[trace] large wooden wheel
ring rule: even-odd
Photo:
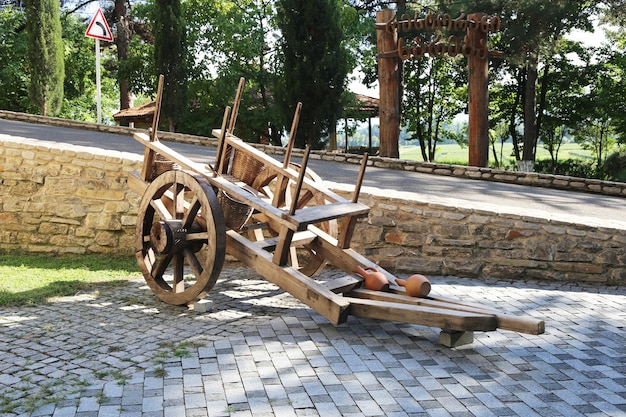
[[[226,252],[226,233],[222,209],[214,192],[207,180],[195,174],[178,170],[171,170],[160,175],[147,187],[140,204],[136,229],[136,256],[146,282],[157,296],[165,302],[176,305],[188,304],[202,298],[213,288],[222,268]]]
[[[264,175],[258,176],[252,187],[259,189],[266,195],[272,198],[277,194],[281,195],[277,200],[278,207],[286,210],[290,207],[296,183],[290,180],[280,183],[277,178],[277,174],[269,172]],[[290,264],[305,275],[311,277],[322,271],[328,262],[312,249],[305,245],[300,248],[293,247],[290,253]],[[301,193],[298,200],[297,209],[314,206],[324,205],[328,203],[325,199],[323,193],[312,190],[308,190]],[[338,229],[337,220],[327,220],[316,225],[323,231],[336,238],[338,233]],[[305,173],[306,177],[318,183],[320,189],[325,189],[322,178],[311,169],[307,168]],[[272,236],[277,236],[279,232],[279,228],[270,223],[269,227],[269,231]],[[290,161],[289,167],[299,172],[302,169],[300,165]]]

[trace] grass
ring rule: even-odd
[[[456,144],[437,144],[436,163],[467,165],[469,152],[467,147],[463,148]],[[562,145],[558,155],[559,160],[574,159],[587,159],[591,158],[591,152],[582,149],[577,143],[569,143]],[[419,146],[405,146],[400,148],[400,155],[401,159],[423,161]],[[503,160],[511,166],[514,162],[511,156],[513,152],[513,147],[511,143],[505,143],[502,152]],[[550,158],[548,151],[543,148],[540,144],[537,149],[537,160],[548,159]],[[490,147],[489,154],[489,160],[492,165],[494,161],[492,152]],[[496,145],[496,151],[498,155],[498,159],[500,159],[500,144]]]
[[[21,254],[0,254],[0,306],[10,306],[33,305],[47,301],[52,298],[57,297],[74,295],[80,291],[93,290],[94,286],[103,284],[114,285],[122,283],[128,280],[141,277],[134,257],[115,257],[103,255],[72,255],[64,256],[56,255],[19,253]]]

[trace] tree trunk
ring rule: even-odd
[[[530,53],[527,68],[527,74],[525,88],[524,113],[524,142],[522,160],[534,162],[536,153],[537,137],[537,89],[538,69],[537,71],[538,57],[536,53]]]
[[[513,144],[515,159],[517,161],[521,160],[521,154],[519,146],[519,140],[516,128],[516,120],[517,110],[521,100],[522,94],[522,84],[525,77],[523,75],[525,71],[519,68],[517,76],[517,85],[518,87],[515,94],[514,103],[510,113],[509,126],[509,132],[511,136]]]
[[[540,96],[538,106],[536,128],[536,136],[538,139],[541,129],[542,122],[545,106],[546,108],[546,102],[547,92],[549,85],[549,78],[550,65],[546,64],[543,69],[541,81]]]
[[[118,61],[119,65],[123,66],[129,55],[130,32],[130,28],[127,9],[125,0],[115,0],[114,17],[116,23],[117,33],[115,42],[117,47]],[[130,85],[124,70],[118,70],[118,78],[120,93],[120,109],[126,109],[132,107],[132,98],[130,89]]]

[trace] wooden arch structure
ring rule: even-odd
[[[380,156],[399,158],[398,140],[399,136],[401,112],[401,87],[400,72],[403,59],[419,58],[425,55],[438,56],[448,55],[453,56],[461,54],[468,58],[469,98],[468,106],[469,120],[469,166],[487,167],[489,152],[488,119],[488,59],[487,38],[489,33],[500,30],[500,18],[479,13],[471,14],[467,16],[463,13],[454,19],[450,15],[429,13],[424,17],[402,15],[399,21],[394,10],[384,10],[377,13],[376,23],[379,70],[380,106]],[[412,32],[437,30],[451,34],[445,41],[438,36],[432,43],[425,45],[417,38],[407,41],[399,34]],[[467,33],[462,40],[451,33],[463,33]]]

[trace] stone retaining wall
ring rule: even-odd
[[[141,157],[133,154],[12,137],[0,140],[0,249],[7,251],[19,250],[33,252],[64,253],[133,253],[135,224],[139,197],[127,188],[127,173],[141,168]]]
[[[626,281],[626,223],[621,222],[610,227],[603,226],[600,222],[589,218],[550,218],[544,213],[523,213],[521,209],[497,207],[492,205],[465,204],[459,200],[441,199],[434,201],[432,197],[397,191],[363,188],[359,201],[371,207],[370,216],[360,223],[352,241],[352,247],[385,268],[400,273],[422,273],[426,275],[446,275],[517,280],[528,279],[598,283],[609,285],[624,285]],[[348,197],[352,190],[348,186],[335,184],[331,187]]]
[[[382,266],[398,273],[420,272],[429,275],[451,275],[508,279],[534,279],[580,281],[622,286],[626,280],[626,227],[605,227],[587,222],[580,222],[503,212],[495,207],[459,206],[458,202],[422,198],[414,194],[394,192],[391,199],[388,191],[364,187],[360,201],[372,207],[370,216],[358,225],[353,242],[354,248]],[[110,253],[131,255],[134,250],[134,234],[139,197],[127,187],[127,173],[141,168],[141,157],[137,155],[27,139],[1,137],[0,142],[0,218],[3,226],[0,231],[0,250],[57,253]],[[332,188],[348,195],[352,187],[331,183]]]

